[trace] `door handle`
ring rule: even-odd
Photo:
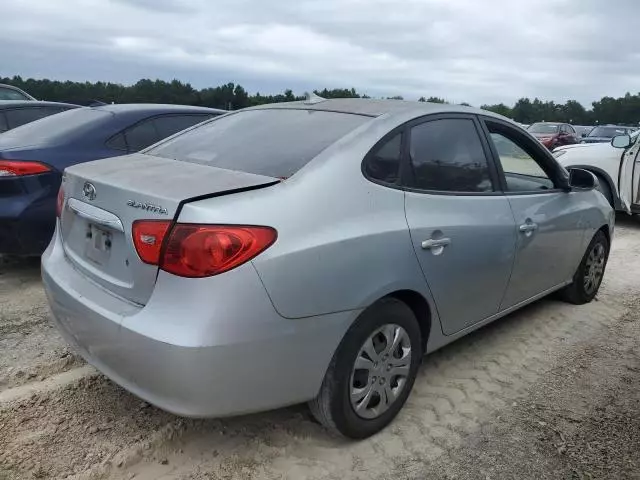
[[[451,243],[451,239],[449,238],[443,238],[439,239],[431,239],[423,241],[421,245],[423,249],[433,249],[447,246]]]
[[[526,223],[519,226],[519,231],[525,233],[529,233],[534,231],[538,229],[538,225],[535,223]]]

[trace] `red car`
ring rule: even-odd
[[[577,133],[571,125],[563,123],[540,122],[532,124],[527,130],[534,136],[544,145],[550,150],[560,146],[579,143],[579,138]]]

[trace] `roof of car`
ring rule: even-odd
[[[387,100],[383,99],[343,98],[339,99],[332,99],[316,100],[316,104],[306,100],[302,101],[278,103],[251,107],[253,109],[298,109],[332,111],[337,112],[363,115],[375,117],[387,114],[414,113],[418,116],[433,113],[447,112],[454,113],[473,113],[505,118],[488,111],[460,105],[409,101],[391,99]]]
[[[37,100],[0,100],[0,109],[13,108],[20,107],[49,106],[64,106],[72,108],[79,107],[79,105],[72,104],[68,103],[58,102],[41,101]]]
[[[172,111],[181,112],[224,113],[227,111],[223,110],[198,106],[167,104],[133,104],[109,104],[90,107],[95,109],[107,111],[115,113],[134,112],[162,112],[162,113]]]

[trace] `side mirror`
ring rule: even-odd
[[[582,138],[586,138],[587,137],[587,133],[582,133],[581,136]]]
[[[589,171],[583,169],[577,168],[570,168],[569,171],[569,186],[573,188],[588,189],[593,189],[597,187],[598,183],[597,177]]]
[[[626,135],[620,135],[613,137],[611,141],[611,145],[616,148],[620,148],[623,149],[628,148],[631,144],[631,138],[629,135],[625,134]]]

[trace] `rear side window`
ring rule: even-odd
[[[493,190],[488,164],[480,139],[473,121],[469,119],[443,119],[423,123],[411,128],[410,149],[410,156],[414,177],[414,187],[424,190],[454,192],[489,192]]]
[[[384,142],[378,146],[368,155],[364,165],[365,173],[370,179],[392,184],[397,182],[399,174],[401,158],[402,133],[398,133],[389,140]]]
[[[207,165],[215,167],[275,177],[289,177],[299,170],[323,150],[356,128],[372,119],[366,116],[314,110],[282,109],[260,109],[243,111],[222,117],[160,144],[146,151],[147,154]]]
[[[132,152],[136,152],[153,144],[159,141],[161,138],[154,124],[153,119],[147,119],[126,130],[125,133],[126,142],[128,147],[128,151]]]
[[[112,137],[106,142],[106,146],[113,149],[128,152],[128,148],[124,131]]]

